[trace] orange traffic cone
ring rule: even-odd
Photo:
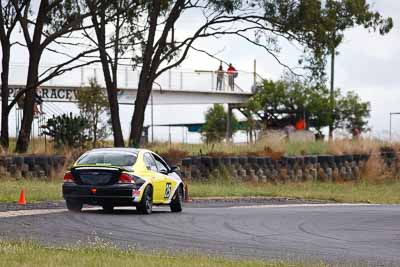
[[[188,185],[186,183],[185,185],[185,191],[184,198],[184,202],[190,202],[189,195]]]
[[[18,203],[20,205],[26,205],[26,201],[24,189],[22,189],[20,195]]]

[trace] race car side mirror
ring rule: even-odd
[[[160,173],[166,175],[168,175],[170,173],[166,170],[160,170]]]
[[[171,174],[173,172],[179,172],[180,170],[179,166],[171,166],[170,169]]]

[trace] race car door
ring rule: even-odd
[[[156,203],[163,203],[164,201],[165,185],[165,179],[160,174],[157,167],[156,162],[153,157],[151,153],[147,152],[143,154],[143,159],[148,170],[148,171],[145,176],[151,177],[153,182],[153,202]]]
[[[170,171],[170,169],[166,163],[157,155],[156,154],[152,154],[152,155],[155,160],[160,177],[162,177],[164,187],[163,202],[166,203],[170,200],[171,197],[174,193],[177,186],[177,181],[168,176]]]

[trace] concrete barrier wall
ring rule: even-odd
[[[369,158],[369,155],[355,154],[357,155],[350,155],[334,156],[328,155],[308,156],[284,157],[278,161],[268,157],[238,156],[226,157],[207,157],[209,156],[184,158],[182,161],[182,174],[185,179],[198,181],[207,180],[212,176],[222,176],[228,174],[236,181],[269,182],[300,181],[312,180],[325,181],[350,180],[356,180],[360,178],[361,172]]]

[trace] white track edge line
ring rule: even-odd
[[[282,208],[301,207],[332,207],[351,206],[355,206],[353,207],[362,206],[383,206],[382,204],[378,204],[358,203],[327,203],[325,204],[276,204],[258,205],[238,206],[230,207],[228,207],[232,209],[245,208]]]
[[[57,213],[67,212],[69,210],[65,209],[35,209],[31,210],[24,210],[10,211],[0,212],[0,218],[7,218],[23,216],[43,215]],[[88,210],[96,210],[99,208],[94,208],[88,207],[90,208],[84,208],[83,211]]]

